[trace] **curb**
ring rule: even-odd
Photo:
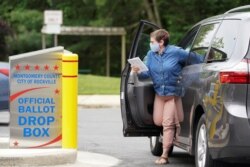
[[[106,104],[78,104],[78,107],[87,108],[120,108],[120,105],[116,105]]]
[[[75,163],[75,162],[77,158],[77,150],[75,149],[63,149],[59,148],[51,149],[43,148],[45,149],[9,149],[9,138],[7,137],[0,137],[0,165],[3,166],[16,166],[20,167],[35,166],[51,166],[60,165],[71,164]]]
[[[6,149],[10,147],[8,147],[9,145],[9,139],[6,137],[0,137],[0,151],[2,149]]]
[[[71,164],[75,163],[77,156],[77,150],[73,149],[0,149],[0,158],[1,166],[16,166],[20,167],[35,166],[50,166],[66,164]]]
[[[79,107],[88,108],[119,108],[120,106],[120,95],[79,95],[78,98],[78,105]]]

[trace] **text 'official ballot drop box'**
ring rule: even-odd
[[[10,144],[10,148],[41,148],[62,147],[62,55],[64,52],[64,47],[57,47],[23,54],[10,57]]]

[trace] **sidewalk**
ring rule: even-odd
[[[0,163],[1,167],[4,166],[14,166],[18,167],[37,166],[52,166],[66,164],[72,164],[76,162],[77,154],[77,150],[75,149],[64,149],[56,148],[58,149],[53,148],[55,149],[0,149]]]
[[[110,108],[120,107],[120,96],[118,95],[79,95],[78,98],[78,106],[86,108]]]
[[[9,149],[8,146],[9,145],[7,137],[0,137],[0,167],[38,167],[36,166],[44,167],[48,167],[52,166],[57,167],[108,167],[119,166],[121,160],[116,158],[109,155],[102,154],[85,151],[78,151],[74,149]]]
[[[76,162],[77,156],[77,150],[75,149],[63,149],[59,148],[43,149],[10,149],[9,146],[9,137],[5,136],[7,137],[0,137],[0,167],[4,166],[8,167],[12,166],[21,167],[42,166],[51,166],[67,164],[73,164]]]

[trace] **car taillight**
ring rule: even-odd
[[[243,59],[240,63],[233,67],[231,70],[227,71],[228,70],[219,72],[220,76],[220,82],[226,84],[226,83],[231,84],[246,84],[250,83],[249,77],[248,66],[250,61],[246,59]]]
[[[5,74],[3,75],[9,76],[9,69],[0,69],[0,73]]]
[[[220,72],[220,82],[223,83],[229,83],[240,84],[249,83],[248,74],[248,72]]]

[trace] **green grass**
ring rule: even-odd
[[[78,94],[81,95],[101,94],[119,94],[120,84],[120,78],[118,77],[107,77],[103,76],[87,75],[83,75],[79,74],[78,83]]]

